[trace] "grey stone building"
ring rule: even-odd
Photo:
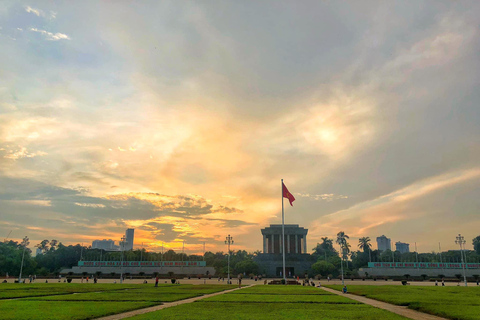
[[[303,276],[309,270],[314,260],[312,256],[307,253],[307,237],[308,230],[298,225],[289,224],[284,226],[285,230],[285,235],[286,273],[286,277]],[[275,224],[260,230],[263,236],[263,253],[255,257],[255,261],[259,266],[261,273],[271,277],[282,277],[283,267],[282,227],[282,224]]]

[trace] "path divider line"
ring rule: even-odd
[[[389,311],[408,318],[416,320],[448,320],[448,319],[413,310],[405,306],[399,306],[388,303],[349,293],[344,295],[342,292],[332,289],[321,286],[323,287],[319,287],[325,291],[357,301],[371,306]]]
[[[175,306],[194,302],[203,299],[223,294],[253,286],[249,285],[244,287],[231,289],[214,293],[177,301],[165,303],[156,306],[139,309],[117,314],[99,318],[96,320],[117,320],[135,316],[138,315],[152,312]]]

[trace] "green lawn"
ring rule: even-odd
[[[157,303],[149,302],[124,302],[120,303],[116,302],[75,302],[69,301],[65,302],[51,301],[31,301],[9,300],[7,301],[0,301],[0,319],[85,319],[89,319],[119,313],[155,305]]]
[[[197,293],[180,293],[142,292],[142,290],[134,290],[136,291],[110,292],[88,293],[61,295],[34,297],[25,298],[25,300],[34,301],[133,301],[168,302],[186,299],[202,295]]]
[[[135,320],[146,319],[160,319],[164,320],[181,318],[188,319],[221,319],[229,320],[236,319],[283,319],[287,320],[296,319],[351,320],[370,320],[374,319],[391,320],[403,320],[408,319],[392,313],[361,304],[342,305],[326,304],[319,303],[315,304],[310,303],[306,304],[296,303],[229,303],[221,302],[217,303],[199,302],[190,303],[130,318]]]
[[[54,295],[59,295],[86,292],[107,291],[124,290],[130,288],[134,288],[139,285],[121,285],[123,286],[112,284],[74,284],[56,283],[52,284],[38,283],[33,284],[0,284],[0,299],[8,299],[24,297],[49,296]]]
[[[298,294],[284,295],[274,294],[270,295],[266,294],[224,294],[202,300],[206,302],[249,302],[276,303],[322,303],[345,304],[361,304],[361,303],[344,297],[330,294],[329,295],[321,294]]]
[[[220,285],[179,285],[163,284],[156,288],[152,285],[134,284],[125,285],[115,284],[69,284],[65,283],[51,284],[7,284],[0,286],[0,296],[4,299],[0,299],[0,319],[90,319],[147,307],[167,302],[176,301],[233,288],[232,286]]]
[[[191,319],[223,319],[227,320],[236,319],[293,319],[364,320],[378,319],[387,320],[403,320],[408,319],[401,316],[354,301],[345,297],[335,295],[313,287],[271,285],[267,286],[258,285],[187,304],[168,308],[158,311],[129,318],[134,320],[157,319],[176,319],[180,318]]]
[[[263,293],[271,295],[275,294],[284,295],[288,295],[293,294],[297,295],[302,294],[331,294],[325,291],[317,289],[319,288],[309,286],[307,287],[289,285],[291,286],[273,285],[256,285],[237,291],[230,293],[233,294],[237,293],[240,294],[252,293],[259,294],[263,294]]]
[[[412,309],[451,319],[460,320],[476,320],[480,319],[480,287],[475,286],[467,287],[455,287],[407,286],[390,286],[386,285],[378,286],[360,286],[350,285],[347,290],[351,293],[394,304],[403,306],[407,306]],[[341,286],[327,286],[337,290],[341,290]]]

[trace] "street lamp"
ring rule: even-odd
[[[29,239],[27,236],[25,236],[21,244],[24,248],[22,258],[21,267],[18,282],[21,283],[22,272],[23,268],[24,258],[26,247],[30,244]]]
[[[123,281],[123,256],[124,246],[126,238],[124,234],[121,239],[120,245],[121,253],[121,267],[120,265],[121,277],[120,282],[122,285]]]
[[[463,236],[462,237],[460,233],[456,238],[456,239],[455,243],[460,245],[461,253],[462,267],[464,276],[464,280],[465,286],[467,286],[467,282],[466,275],[464,259],[464,246],[466,242]]]
[[[227,284],[230,284],[230,272],[229,268],[230,260],[230,245],[234,243],[233,239],[234,238],[229,235],[226,237],[225,244],[229,245],[228,246],[228,266],[227,270],[228,270]]]

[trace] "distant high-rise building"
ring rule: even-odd
[[[133,250],[134,240],[134,229],[127,229],[125,235],[126,240],[124,248],[124,250]]]
[[[109,239],[108,240],[104,239],[102,240],[94,240],[92,243],[92,249],[100,249],[107,250],[111,251],[118,250],[118,246],[116,246],[113,240]]]
[[[391,250],[391,239],[386,237],[387,236],[383,235],[381,236],[376,238],[377,242],[377,246],[379,251]]]
[[[396,251],[399,251],[401,253],[405,253],[410,252],[409,249],[409,244],[407,243],[397,242],[395,243],[396,249]]]

